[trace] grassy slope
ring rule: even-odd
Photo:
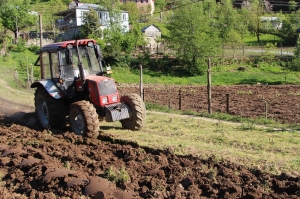
[[[212,67],[212,85],[228,85],[247,84],[268,83],[269,85],[273,84],[299,84],[300,82],[299,78],[300,74],[299,72],[295,72],[284,70],[281,66],[272,64],[260,63],[257,69],[251,65],[233,64],[226,66],[217,65]],[[173,76],[159,72],[150,71],[144,68],[143,73],[143,79],[145,83],[175,84],[190,84],[207,85],[207,75],[197,76]],[[139,82],[140,78],[139,74],[141,74],[139,70],[130,69],[129,67],[114,67],[112,77],[118,82],[122,83],[126,83]],[[244,71],[240,71],[237,69],[241,66],[245,66],[248,68]]]

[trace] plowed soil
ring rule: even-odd
[[[164,151],[142,147],[135,143],[127,143],[121,140],[115,140],[108,132],[101,132],[98,138],[93,140],[75,135],[67,129],[56,131],[41,130],[35,121],[32,107],[24,107],[6,100],[0,100],[1,119],[0,124],[0,198],[48,198],[83,198],[107,199],[130,198],[162,198],[169,199],[189,198],[193,199],[200,198],[300,198],[300,177],[286,174],[276,175],[271,175],[255,169],[247,168],[232,163],[228,160],[218,161],[213,157],[207,158],[188,156],[179,156],[168,150]],[[107,175],[108,169],[119,178],[114,183]],[[125,178],[127,172],[130,178]]]

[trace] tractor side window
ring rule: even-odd
[[[93,48],[89,47],[87,47],[87,51],[89,56],[89,59],[91,63],[91,69],[94,73],[98,73],[100,70],[100,66],[94,50]]]
[[[61,65],[62,77],[66,79],[71,79],[73,82],[74,77],[77,77],[76,73],[75,75],[74,72],[75,65],[74,62],[72,66],[72,64],[67,64],[67,59],[69,59],[66,54],[65,52],[63,53],[61,53],[61,57],[62,61]],[[74,61],[74,58],[73,59]]]
[[[89,75],[89,68],[90,70],[89,66],[90,66],[89,62],[90,62],[87,51],[86,49],[81,49],[81,51],[82,65],[84,70],[84,74],[85,76]]]
[[[42,62],[44,70],[44,79],[51,79],[51,75],[50,62],[49,56],[48,52],[43,52],[42,55]]]
[[[60,73],[58,65],[58,57],[57,53],[51,53],[52,70],[53,74],[53,78],[59,78]]]

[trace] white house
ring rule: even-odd
[[[69,5],[69,9],[56,13],[53,15],[60,17],[56,23],[56,28],[60,29],[63,33],[60,39],[65,40],[73,39],[74,36],[80,32],[80,28],[83,24],[84,15],[92,8],[96,10],[98,14],[101,26],[100,27],[102,30],[110,27],[110,21],[118,22],[118,24],[124,32],[129,32],[129,15],[127,11],[120,11],[118,15],[113,17],[109,15],[111,14],[106,9],[98,5],[94,4],[81,3],[77,0],[73,0]]]
[[[266,29],[276,29],[278,30],[282,28],[282,20],[278,17],[260,17],[262,24],[263,22],[263,27]]]
[[[145,37],[160,38],[161,36],[161,30],[153,24],[148,26],[147,26],[143,28],[142,27],[141,33],[142,31],[142,35],[143,33]]]

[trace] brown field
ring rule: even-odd
[[[92,140],[71,134],[68,128],[57,131],[41,130],[34,120],[33,107],[22,105],[0,98],[0,110],[2,114],[0,122],[0,177],[0,198],[65,198],[111,198],[115,199],[140,198],[178,199],[215,198],[300,198],[300,181],[299,176],[293,176],[283,173],[279,175],[272,175],[253,168],[249,168],[231,163],[230,160],[216,160],[213,156],[209,158],[176,155],[170,150],[160,150],[140,147],[137,143],[131,143],[113,139],[110,135],[108,130],[100,133],[98,139]],[[212,92],[212,99],[213,111],[226,112],[226,93],[230,96],[230,114],[240,115],[248,117],[260,117],[264,115],[265,100],[268,102],[268,116],[282,122],[299,122],[298,111],[299,102],[298,91],[299,86],[256,86],[213,87]],[[191,109],[200,112],[207,111],[206,87],[186,86],[160,87],[145,85],[145,101],[158,102],[164,105],[168,105],[170,99],[172,108],[179,108],[179,90],[181,90],[182,98],[182,110]],[[132,85],[120,85],[120,92],[139,91],[137,87]],[[114,171],[109,174],[116,174],[115,182],[108,181],[106,173],[109,168]]]
[[[227,113],[227,109],[229,114],[245,117],[254,118],[266,117],[270,119],[273,119],[278,122],[291,124],[300,123],[300,114],[299,110],[300,106],[300,85],[240,85],[236,86],[213,86],[211,90],[211,94],[212,112]],[[208,112],[208,101],[207,86],[195,86],[191,85],[187,86],[172,85],[174,86],[152,85],[144,85],[144,100],[147,102],[151,102],[170,107],[176,110],[180,109],[184,111],[188,110],[195,111],[200,113],[204,112]],[[127,93],[131,92],[140,93],[139,87],[135,85],[126,84],[118,86],[121,93]],[[181,107],[179,100],[181,94]],[[227,104],[227,93],[228,95],[228,107]]]

